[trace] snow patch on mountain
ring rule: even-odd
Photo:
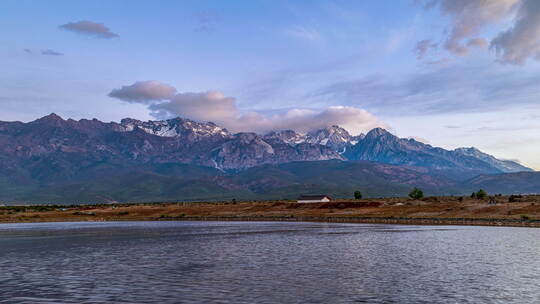
[[[224,137],[230,136],[229,132],[225,129],[218,126],[211,122],[204,123],[192,121],[193,120],[177,118],[163,121],[147,121],[145,122],[138,120],[128,118],[121,121],[121,125],[125,128],[124,131],[131,132],[137,128],[142,130],[147,133],[162,137],[181,137],[190,133],[196,136],[201,137],[219,136]]]
[[[212,160],[214,167],[219,169],[228,168],[234,165],[222,159],[224,155],[233,154],[240,160],[245,152],[256,159],[264,159],[276,154],[277,147],[284,144],[301,151],[304,145],[311,145],[315,150],[317,146],[323,146],[329,150],[320,155],[311,157],[323,159],[342,158],[356,160],[368,160],[394,164],[414,166],[427,166],[434,169],[445,170],[449,168],[467,168],[471,166],[487,172],[509,172],[530,171],[532,170],[516,162],[498,159],[475,148],[460,148],[450,151],[428,145],[411,138],[405,139],[396,137],[384,129],[378,128],[373,129],[366,135],[353,136],[345,129],[335,125],[305,133],[298,133],[292,130],[280,130],[261,135],[254,133],[243,133],[231,134],[225,129],[218,126],[211,122],[204,123],[182,118],[177,118],[163,121],[141,121],[133,119],[123,119],[120,124],[124,132],[130,132],[139,129],[149,134],[166,138],[180,138],[192,143],[207,139],[218,143],[225,141],[221,146],[220,157]],[[246,162],[245,166],[253,165],[257,162]]]

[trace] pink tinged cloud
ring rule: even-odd
[[[172,86],[155,81],[140,81],[130,85],[121,87],[121,88],[112,90],[107,96],[115,98],[128,102],[133,103],[152,104],[156,101],[169,99],[173,98],[176,93],[176,89]]]
[[[450,17],[451,29],[444,43],[444,48],[453,55],[462,56],[468,55],[472,48],[489,48],[495,52],[499,62],[519,65],[523,64],[529,59],[540,60],[540,1],[536,0],[424,0],[428,7],[439,7],[442,14]],[[478,36],[490,24],[500,24],[506,20],[510,20],[511,26],[497,34],[490,40]],[[429,50],[427,39],[419,42],[416,51],[418,59],[422,59]]]
[[[540,60],[540,0],[523,0],[515,18],[515,23],[511,28],[501,33],[491,41],[491,47],[499,57],[502,62],[521,65],[529,58]]]
[[[280,114],[266,115],[256,112],[248,112],[240,110],[237,106],[235,98],[226,96],[218,91],[179,93],[175,95],[176,90],[171,86],[154,81],[142,81],[112,91],[108,96],[132,103],[139,103],[147,105],[153,116],[159,118],[170,118],[178,116],[200,121],[211,121],[225,127],[234,132],[256,132],[261,133],[273,130],[281,130],[290,129],[300,132],[305,132],[334,125],[338,125],[346,129],[353,134],[357,134],[368,131],[376,127],[389,127],[369,112],[359,108],[343,106],[333,106],[319,111],[310,109],[292,109]]]
[[[465,40],[479,34],[481,29],[488,24],[500,21],[509,14],[519,0],[491,0],[487,1],[473,0],[440,0],[438,1],[442,13],[451,17],[452,27],[449,37],[445,41],[444,46],[447,50],[455,55],[462,56],[468,54],[470,49],[468,45],[463,42]]]
[[[535,0],[424,0],[428,7],[439,7],[441,14],[450,17],[450,30],[443,45],[444,49],[454,56],[467,56],[473,48],[485,49],[490,45],[494,49],[501,62],[517,63],[522,61],[523,55],[517,54],[525,50],[521,47],[524,43],[511,44],[513,41],[520,40],[518,32],[527,32],[531,40],[536,42],[540,40],[540,36],[532,31],[534,20],[538,20],[538,15],[534,16],[535,9],[529,7],[538,5],[539,1]],[[485,27],[491,24],[497,24],[513,16],[520,7],[518,16],[525,16],[514,21],[514,31],[503,32],[496,38],[489,43],[486,38],[479,37]],[[429,50],[426,40],[418,42],[416,51],[418,59],[422,59]],[[524,26],[518,27],[519,20],[523,20]],[[509,50],[514,45],[515,49]]]
[[[118,38],[119,36],[118,34],[114,33],[106,26],[102,23],[98,23],[86,20],[81,20],[83,21],[71,22],[67,23],[59,26],[60,29],[71,31],[79,34],[96,37],[97,38],[103,38],[107,39],[114,38]]]

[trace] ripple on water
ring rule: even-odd
[[[540,303],[540,230],[531,228],[453,226],[449,227],[315,223],[257,222],[101,222],[93,223],[0,224],[0,303],[352,303]]]

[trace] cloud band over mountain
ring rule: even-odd
[[[176,93],[176,89],[170,85],[154,81],[141,81],[110,91],[109,96],[127,102],[147,105],[153,116],[160,119],[179,116],[200,121],[211,121],[224,126],[232,131],[243,131],[264,132],[275,130],[291,129],[300,132],[304,132],[333,125],[338,125],[346,129],[353,134],[357,134],[368,131],[376,127],[389,127],[372,114],[365,110],[359,108],[347,106],[333,106],[320,110],[304,109],[300,108],[290,109],[282,113],[274,114],[264,114],[252,111],[243,111],[238,108],[235,97],[228,97],[218,91]]]

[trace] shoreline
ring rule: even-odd
[[[194,218],[170,219],[173,221],[243,221],[247,222],[251,221],[286,222],[318,222],[339,223],[362,224],[376,224],[399,225],[414,225],[437,226],[494,226],[517,227],[540,228],[540,220],[534,220],[530,221],[518,220],[494,219],[459,219],[437,218],[375,218],[371,217],[367,218],[357,217],[348,218],[338,217],[295,217],[291,218],[279,217],[206,217],[202,218]],[[161,219],[164,220],[170,220],[168,219]]]
[[[180,202],[133,204],[76,205],[72,206],[37,205],[15,206],[0,206],[0,223],[70,222],[100,221],[267,221],[356,223],[377,224],[486,226],[530,227],[540,228],[540,196],[529,196],[518,202],[503,202],[504,198],[499,198],[500,202],[496,204],[489,204],[485,201],[450,197],[433,197],[422,200],[413,200],[402,198],[391,198],[335,201],[327,203],[313,203],[305,204],[288,201],[240,202],[206,202],[190,203]]]
[[[0,221],[0,225],[5,224],[51,223],[93,222],[121,222],[132,221],[151,222],[174,221],[186,221],[201,222],[206,221],[229,222],[304,222],[362,224],[404,225],[437,226],[474,226],[497,227],[511,227],[540,228],[540,220],[524,220],[502,219],[462,218],[463,219],[447,218],[391,218],[363,217],[274,217],[262,216],[256,217],[234,216],[222,217],[224,216],[206,216],[204,217],[175,217],[139,218],[134,219],[126,218],[92,219],[83,220],[81,219],[63,219],[39,221],[32,220],[14,221]]]

